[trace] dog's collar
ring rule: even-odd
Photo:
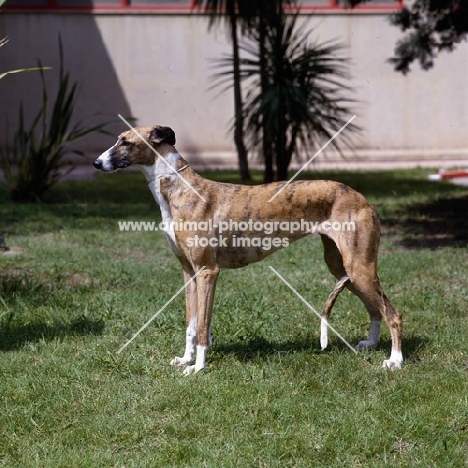
[[[150,184],[156,180],[162,178],[162,177],[166,177],[171,175],[173,174],[164,174],[162,175],[158,175],[148,181],[148,184]],[[189,167],[189,164],[187,164],[181,168],[176,170],[174,173],[174,174],[182,172],[184,170]]]
[[[180,173],[181,172],[190,166],[188,165],[190,164],[186,164],[186,165],[176,171]]]

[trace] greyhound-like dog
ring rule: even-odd
[[[296,181],[284,187],[284,182],[255,186],[246,186],[215,182],[203,178],[196,173],[175,149],[175,133],[168,127],[138,127],[122,133],[115,144],[94,161],[94,166],[106,173],[136,164],[145,175],[154,198],[160,207],[168,243],[182,266],[186,283],[186,345],[184,356],[172,359],[171,365],[186,366],[184,374],[196,373],[205,367],[206,354],[211,342],[211,321],[216,282],[221,269],[242,267],[261,260],[275,251],[313,232],[309,229],[291,230],[287,231],[284,227],[300,220],[302,225],[317,226],[324,248],[324,259],[330,271],[338,280],[323,309],[321,328],[321,344],[323,350],[327,345],[328,320],[338,294],[346,287],[361,299],[371,316],[370,339],[359,342],[356,348],[360,350],[377,345],[382,315],[389,327],[392,341],[391,357],[383,362],[383,367],[400,368],[403,361],[401,349],[402,319],[383,292],[377,272],[377,260],[380,235],[380,224],[377,213],[362,195],[345,185],[331,181]],[[270,231],[262,232],[256,229],[259,222],[265,225],[270,222]],[[324,229],[347,224],[356,228],[346,230]]]

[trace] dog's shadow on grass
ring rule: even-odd
[[[67,323],[59,322],[58,321],[52,324],[47,324],[43,322],[31,323],[23,325],[19,324],[11,324],[7,323],[0,327],[0,351],[13,351],[18,350],[29,344],[33,344],[43,340],[48,341],[64,339],[66,337],[94,335],[102,335],[105,325],[104,320],[100,319],[97,320],[82,316]]]
[[[406,248],[413,249],[437,249],[443,247],[465,248],[468,244],[468,195],[462,195],[436,199],[428,203],[411,205],[403,211],[397,221],[384,223],[400,237],[399,244]]]
[[[314,351],[317,346],[313,339],[298,339],[280,343],[270,341],[258,335],[258,337],[236,341],[232,341],[214,344],[212,348],[212,352],[224,355],[234,355],[239,361],[248,362],[260,357],[265,358],[280,352],[287,353],[291,353],[307,351]]]
[[[56,305],[55,299],[63,286],[72,289],[91,288],[80,276],[70,278],[74,282],[68,282],[49,278],[45,279],[19,268],[12,268],[0,272],[0,302],[2,306],[0,310],[0,351],[11,351],[20,349],[26,345],[44,341],[60,340],[72,336],[102,335],[106,323],[101,316],[90,316],[86,313],[69,315],[58,317],[41,317],[39,312],[35,315],[23,314],[17,304],[24,304],[33,311],[38,306],[44,306],[50,303]],[[15,306],[9,307],[10,303],[18,302]]]
[[[247,340],[233,341],[215,344],[213,345],[212,352],[227,356],[230,355],[242,362],[250,362],[256,359],[265,359],[278,353],[297,353],[306,352],[316,354],[320,354],[332,352],[335,350],[339,352],[350,351],[348,347],[340,341],[334,341],[325,351],[321,351],[318,337],[299,337],[294,340],[290,340],[283,342],[276,342],[270,341],[262,337],[256,337]],[[403,354],[406,361],[420,361],[419,355],[430,343],[430,338],[419,335],[411,335],[404,338],[403,343]],[[384,351],[390,354],[391,346],[391,338],[382,338],[374,349],[380,351]],[[349,339],[351,343],[357,343],[364,338],[356,336]]]

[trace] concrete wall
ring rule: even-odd
[[[233,112],[231,91],[219,96],[217,91],[210,91],[212,70],[210,60],[230,50],[225,34],[217,31],[207,32],[207,19],[199,15],[91,14],[22,14],[1,12],[0,17],[0,36],[9,36],[10,42],[0,50],[1,70],[34,66],[38,57],[46,65],[52,65],[55,70],[45,72],[48,82],[52,84],[58,71],[58,34],[63,38],[65,67],[80,84],[79,102],[76,109],[77,117],[102,114],[102,118],[113,118],[118,114],[136,116],[138,124],[147,125],[156,124],[169,125],[175,130],[180,152],[207,160],[218,159],[236,161],[229,127]],[[400,32],[390,25],[383,14],[352,14],[304,16],[314,29],[312,37],[322,40],[336,37],[348,45],[347,54],[351,59],[351,86],[355,89],[357,124],[364,129],[356,145],[355,157],[376,159],[415,158],[444,159],[465,158],[468,154],[468,133],[465,128],[468,118],[468,44],[461,44],[454,53],[440,55],[433,70],[425,72],[414,66],[413,72],[406,77],[396,73],[386,61],[392,54]],[[9,76],[0,82],[0,143],[5,142],[7,122],[16,123],[19,103],[23,101],[27,115],[31,119],[40,102],[40,81],[37,73]],[[114,137],[94,136],[86,139],[79,145],[91,158],[113,143]],[[116,134],[126,128],[122,123],[112,128]]]

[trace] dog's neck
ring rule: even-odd
[[[166,177],[171,179],[179,177],[179,173],[189,167],[182,157],[176,150],[172,152],[168,152],[162,156],[158,155],[154,164],[150,166],[144,165],[138,166],[145,176],[150,190],[155,200],[159,205],[163,213],[166,203],[161,194],[161,179]]]
[[[170,206],[168,202],[161,192],[161,179],[166,178],[174,178],[179,177],[179,173],[190,166],[184,160],[178,152],[170,152],[161,157],[159,154],[154,164],[150,166],[139,165],[141,170],[144,174],[147,180],[149,188],[155,200],[159,206],[161,211],[162,221],[166,223],[166,226],[171,226],[172,219]],[[165,232],[169,245],[176,255],[181,255],[177,246],[173,227],[169,227]]]
[[[140,165],[139,168],[143,173],[149,185],[158,180],[164,177],[174,177],[190,165],[186,164],[181,167],[178,167],[180,161],[184,161],[181,155],[177,151],[168,153],[163,156],[158,154],[154,164],[150,166],[146,165]]]

